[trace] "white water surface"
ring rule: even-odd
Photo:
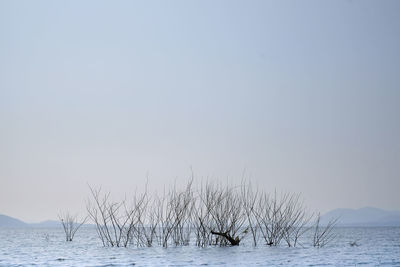
[[[131,247],[127,248],[103,247],[94,229],[90,228],[81,229],[77,232],[73,242],[65,242],[63,229],[0,229],[0,266],[124,266],[253,266],[359,266],[400,266],[400,227],[379,227],[375,228],[335,228],[337,236],[333,242],[322,248],[313,248],[308,237],[303,238],[303,247],[290,248],[283,245],[276,247],[270,247],[262,244],[253,248],[249,235],[238,247],[215,247],[199,248],[195,246],[161,248],[157,246],[149,248],[143,248]],[[358,246],[349,246],[351,241],[357,241]]]

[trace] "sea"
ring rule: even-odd
[[[338,227],[334,229],[335,239],[322,248],[313,247],[310,234],[302,239],[300,245],[295,247],[286,247],[283,242],[280,246],[268,246],[260,242],[255,248],[252,244],[250,236],[245,237],[240,246],[230,247],[211,246],[203,248],[192,245],[176,247],[172,245],[167,248],[163,248],[156,245],[152,247],[104,247],[98,237],[94,228],[89,227],[79,229],[72,242],[66,242],[62,228],[32,228],[0,229],[0,266],[96,266],[100,267],[113,266],[400,266],[400,227],[362,227],[358,228],[344,227]]]

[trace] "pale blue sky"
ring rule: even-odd
[[[0,2],[0,212],[30,221],[54,218],[60,210],[83,211],[88,191],[87,184],[101,185],[120,196],[141,186],[148,172],[151,188],[160,189],[162,184],[186,180],[192,166],[198,179],[205,178],[240,181],[244,169],[253,182],[266,189],[301,192],[309,208],[324,211],[339,207],[355,208],[369,206],[391,209],[400,209],[400,81],[400,1],[69,1],[4,1]]]

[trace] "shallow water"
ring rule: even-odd
[[[0,229],[0,266],[161,266],[185,266],[190,265],[194,266],[239,265],[247,266],[251,265],[312,266],[354,266],[358,265],[369,266],[400,266],[400,227],[382,227],[380,228],[337,228],[335,241],[322,248],[315,248],[310,245],[306,236],[303,242],[303,247],[289,248],[284,246],[276,247],[270,247],[263,245],[253,247],[250,240],[250,236],[237,247],[215,247],[199,248],[194,246],[161,248],[162,247],[142,248],[121,248],[103,247],[93,228],[80,229],[77,233],[73,242],[65,242],[63,229]],[[356,241],[359,246],[350,246],[349,242]]]

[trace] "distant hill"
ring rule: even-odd
[[[9,216],[3,215],[0,214],[0,227],[3,228],[15,228],[24,227],[28,227],[29,225],[22,221],[15,218]]]
[[[18,219],[9,216],[3,215],[0,214],[0,228],[27,228],[31,227],[36,228],[52,228],[61,227],[61,223],[58,221],[53,221],[49,220],[38,223],[26,223]]]
[[[326,224],[330,220],[334,218],[338,218],[337,226],[368,226],[372,227],[387,226],[400,226],[400,211],[389,211],[381,209],[370,207],[364,207],[366,208],[354,209],[336,209],[329,212],[321,216],[321,224]]]
[[[62,225],[60,221],[50,220],[43,221],[38,223],[26,223],[18,219],[9,216],[3,215],[0,214],[0,228],[62,228]],[[94,225],[90,224],[85,224],[81,227],[94,227]]]

